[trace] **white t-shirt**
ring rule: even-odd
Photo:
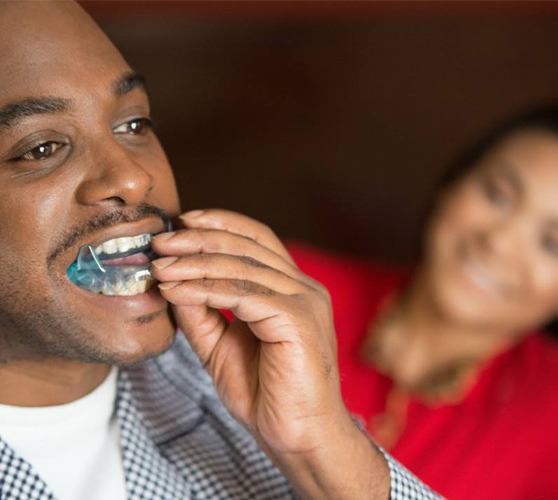
[[[31,408],[0,405],[0,435],[5,442],[13,448],[18,455],[28,461],[47,484],[58,500],[126,500],[126,489],[121,456],[118,424],[114,414],[117,379],[117,371],[114,367],[103,383],[92,392],[77,401],[57,406]]]

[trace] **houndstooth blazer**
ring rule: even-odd
[[[287,481],[258,447],[253,438],[228,413],[217,397],[210,379],[182,335],[178,335],[173,347],[166,353],[137,365],[120,370],[116,406],[116,412],[120,427],[122,457],[129,500],[250,499],[287,499],[297,497]],[[55,500],[54,495],[28,462],[21,458],[0,438],[0,500]],[[433,499],[440,498],[425,487],[400,465],[387,455],[391,475],[391,498],[396,500]]]

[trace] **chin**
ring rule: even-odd
[[[464,288],[448,279],[449,280],[440,280],[433,288],[433,295],[436,307],[441,315],[455,323],[472,327],[485,328],[498,328],[507,322],[507,317],[509,312],[507,307],[502,309],[500,304],[491,301],[481,294],[476,294],[470,290]]]
[[[172,345],[176,337],[176,327],[167,313],[154,317],[140,317],[124,329],[119,331],[111,336],[110,340],[105,338],[99,348],[105,360],[114,365],[130,365],[156,356],[168,350]]]
[[[481,310],[478,304],[469,297],[447,291],[444,293],[438,293],[438,299],[436,302],[439,310],[442,315],[454,322],[462,324],[474,324],[485,323],[488,318],[482,318]]]

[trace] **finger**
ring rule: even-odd
[[[215,280],[204,279],[188,281],[160,283],[159,287],[162,295],[165,299],[176,306],[204,306],[214,309],[230,309],[237,318],[249,324],[254,334],[261,340],[265,342],[279,342],[293,340],[292,336],[295,329],[286,327],[290,318],[297,317],[301,307],[297,305],[295,296],[285,296],[256,283],[245,280]],[[267,328],[262,327],[263,322],[267,323]]]
[[[151,244],[154,251],[160,255],[180,256],[186,253],[193,253],[226,254],[241,257],[251,258],[267,266],[278,270],[294,279],[298,280],[315,289],[319,288],[318,284],[281,256],[268,248],[263,246],[254,240],[241,235],[230,233],[222,230],[204,229],[189,229],[170,233],[165,233],[154,237]]]
[[[204,279],[225,280],[246,280],[258,284],[282,294],[295,294],[309,291],[309,287],[303,283],[299,282],[282,272],[266,265],[250,257],[233,256],[222,254],[201,254],[197,253],[180,257],[166,257],[152,261],[152,274],[154,278],[161,282]]]
[[[206,364],[210,358],[215,345],[224,333],[227,325],[226,319],[218,310],[210,308],[205,305],[185,305],[180,307],[173,307],[173,312],[179,329],[185,334],[193,348],[198,355],[203,364]]]
[[[188,212],[179,216],[180,220],[189,228],[196,228],[217,229],[244,236],[257,242],[283,257],[288,262],[294,265],[294,262],[286,249],[282,243],[272,230],[266,225],[247,216],[234,212],[221,209],[207,209]]]

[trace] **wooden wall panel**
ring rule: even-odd
[[[483,11],[406,13],[403,8],[395,12],[366,13],[320,16],[216,16],[187,12],[150,16],[120,15],[91,10],[134,67],[147,75],[159,133],[174,166],[185,208],[221,206],[246,212],[271,224],[282,236],[303,239],[329,248],[407,263],[414,255],[418,224],[433,182],[454,154],[495,121],[531,104],[558,98],[558,12]]]

